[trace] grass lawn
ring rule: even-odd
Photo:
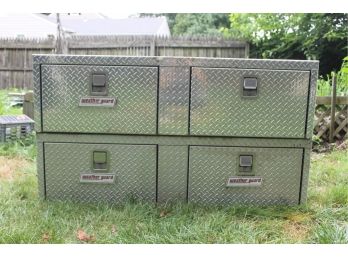
[[[156,206],[154,204],[128,203],[122,206],[115,206],[104,204],[97,205],[42,201],[38,198],[35,162],[35,147],[31,145],[27,147],[16,145],[12,147],[0,146],[0,243],[161,243],[348,243],[348,150],[336,150],[328,154],[312,154],[308,205],[289,207],[213,207],[209,208],[183,204]]]
[[[10,107],[9,102],[9,100],[7,94],[11,92],[16,93],[22,92],[17,89],[14,89],[10,90],[0,90],[0,115],[16,115],[24,113],[22,107]]]
[[[5,145],[0,145],[0,243],[348,243],[348,150],[336,150],[330,153],[312,155],[308,201],[306,205],[291,207],[240,207],[236,206],[226,207],[204,207],[182,204],[156,206],[155,204],[147,204],[130,202],[122,206],[115,206],[104,204],[97,205],[42,201],[38,198],[35,161],[36,155],[35,147],[30,139],[28,144],[19,142],[11,146]],[[8,114],[22,114],[22,108],[11,108],[4,104],[0,112]],[[7,91],[0,90],[0,102],[6,102]]]

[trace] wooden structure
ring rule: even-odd
[[[330,131],[332,131],[332,140],[341,140],[347,138],[348,124],[348,96],[336,96],[336,102],[334,112],[334,119],[331,118],[332,107],[331,102],[331,95],[326,97],[317,97],[315,114],[314,129],[313,133],[320,138],[325,141],[330,141]],[[334,120],[334,123],[332,124],[331,120]],[[332,130],[329,129],[332,125]]]
[[[23,138],[27,136],[33,131],[34,125],[34,121],[27,116],[25,115],[3,115],[1,116],[0,117],[0,142],[7,142],[11,140],[14,140]]]
[[[213,37],[164,37],[142,36],[73,36],[65,39],[66,51],[67,54],[88,55],[111,55],[134,56],[178,56],[209,57],[242,58],[248,57],[249,51],[249,47],[247,42]],[[32,54],[48,54],[56,52],[56,40],[52,38],[44,39],[0,39],[0,89],[11,88],[32,89]]]
[[[9,103],[10,101],[10,106],[23,106],[24,98],[25,93],[8,93]]]
[[[23,110],[23,114],[24,114],[32,119],[34,119],[34,96],[32,91],[29,92],[28,92],[24,95]]]

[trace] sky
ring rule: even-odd
[[[107,17],[115,19],[119,19],[128,18],[128,17],[137,15],[137,13],[131,12],[115,13],[107,13],[103,12],[102,14],[106,15]]]

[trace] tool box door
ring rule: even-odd
[[[66,132],[87,133],[132,134],[155,134],[157,123],[157,103],[158,71],[158,67],[115,66],[69,65],[42,65],[41,70],[42,102],[42,112],[43,132]]]
[[[95,202],[101,201],[106,202],[121,203],[133,199],[156,202],[156,145],[129,145],[107,144],[64,143],[44,143],[44,173],[46,198],[54,200],[64,200],[68,199],[76,201]]]
[[[217,136],[256,137],[291,138],[304,138],[306,125],[309,83],[310,71],[304,71],[269,70],[247,69],[215,68],[204,68],[192,67],[191,90],[190,129],[190,135]]]

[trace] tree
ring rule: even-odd
[[[339,70],[343,58],[347,55],[347,14],[334,14],[230,14],[230,27],[221,29],[226,37],[243,38],[251,43],[250,50],[250,56],[256,58],[271,58],[294,59],[318,59],[320,62],[320,74],[325,75],[329,73],[333,70]]]
[[[227,14],[177,14],[175,18],[175,23],[173,27],[173,35],[221,35],[220,27],[224,27],[229,26],[229,20]]]
[[[230,23],[228,14],[212,14],[196,13],[192,14],[176,13],[142,13],[139,17],[144,17],[148,16],[153,17],[163,16],[167,17],[168,25],[172,35],[222,35],[221,30],[220,32],[221,27],[229,27]]]

